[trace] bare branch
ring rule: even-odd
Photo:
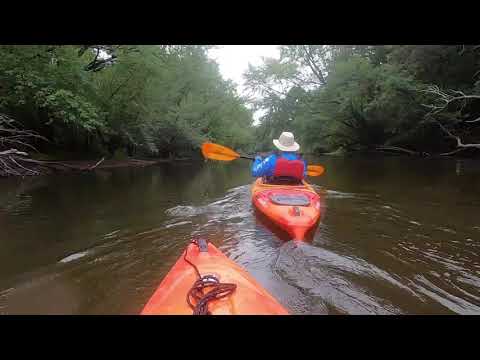
[[[405,148],[393,146],[378,146],[377,145],[376,150],[395,151],[403,152],[407,153],[411,155],[416,155],[419,153]]]
[[[14,164],[23,169],[35,175],[39,175],[40,173],[37,171],[32,170],[25,167],[20,164],[16,161],[15,160],[14,158],[10,156],[9,158]]]
[[[460,138],[460,137],[455,135],[452,133],[439,122],[437,120],[436,122],[440,127],[448,136],[457,141],[457,147],[460,148],[475,148],[480,149],[480,144],[471,143],[469,144],[464,144]]]
[[[115,89],[110,95],[109,100],[111,101],[116,94],[133,78],[134,74],[133,72],[129,73],[130,76]]]
[[[302,44],[302,48],[306,56],[307,64],[315,75],[319,80],[322,85],[326,85],[326,82],[321,69],[317,66],[313,57],[307,46],[303,45]]]
[[[28,156],[28,153],[19,151],[16,149],[11,149],[6,151],[0,152],[0,156],[8,155],[13,154],[19,155]]]
[[[480,100],[480,95],[466,95],[463,91],[455,90],[451,90],[448,92],[441,90],[438,86],[434,85],[419,91],[426,93],[436,96],[436,103],[432,104],[423,104],[421,105],[431,110],[424,117],[431,117],[447,111],[450,104],[454,102],[462,101],[461,106],[456,110],[461,112],[467,104],[467,100]],[[480,119],[471,121],[465,121],[465,123],[473,123]]]
[[[28,162],[28,153],[24,151],[20,151],[28,148],[37,151],[35,147],[29,143],[34,139],[38,139],[47,140],[33,131],[20,129],[16,122],[5,114],[0,114],[0,151],[0,165],[0,176],[6,176],[13,175],[15,176],[38,175],[39,171],[30,169],[21,164],[23,162]]]
[[[20,174],[9,166],[6,161],[3,161],[0,157],[0,162],[1,162],[3,166],[3,170],[8,174],[19,176]]]
[[[440,153],[439,155],[443,156],[447,156],[455,154],[462,151],[466,150],[466,148],[461,148],[454,150],[450,152],[444,153]]]
[[[475,123],[480,122],[480,117],[474,120],[466,121],[464,122],[468,123]]]
[[[100,160],[94,165],[88,168],[88,170],[92,171],[93,170],[105,160],[105,157],[104,157]]]

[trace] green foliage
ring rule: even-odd
[[[476,74],[479,70],[480,60],[478,52],[474,46],[460,45],[405,45],[405,46],[393,46],[389,55],[389,61],[397,64],[415,76],[418,80],[428,84],[434,84],[442,88],[449,88],[457,90],[465,90],[471,87]]]
[[[257,147],[264,151],[271,148],[271,139],[283,131],[294,131],[302,145],[303,151],[318,152],[334,151],[338,149],[357,150],[375,149],[380,146],[407,146],[419,151],[444,150],[451,146],[434,121],[440,121],[455,127],[463,126],[464,122],[480,117],[480,101],[454,101],[433,116],[427,116],[431,104],[441,105],[444,100],[439,95],[423,91],[431,84],[437,84],[441,87],[464,91],[470,94],[480,94],[480,46],[366,46],[362,45],[352,46],[308,46],[290,45],[281,47],[281,57],[277,60],[269,60],[257,67],[252,67],[245,73],[246,83],[252,92],[263,95],[256,103],[257,108],[265,110],[260,124],[256,129]],[[461,133],[470,141],[479,141],[480,137],[470,136],[476,132],[470,129]]]
[[[66,150],[90,153],[101,153],[113,155],[119,149],[133,155],[172,156],[197,150],[200,144],[207,139],[242,148],[246,148],[253,143],[252,114],[244,105],[245,101],[238,96],[232,84],[221,78],[217,65],[207,57],[208,46],[0,46],[0,110],[13,116],[27,128],[34,130],[52,140],[45,147],[60,147]],[[44,148],[46,152],[56,150]],[[102,50],[105,57],[100,56]]]
[[[407,125],[418,116],[419,107],[415,101],[418,93],[416,89],[418,85],[415,80],[400,71],[394,66],[388,64],[381,66],[374,66],[364,58],[355,56],[336,65],[324,92],[324,96],[332,103],[336,102],[334,118],[339,120],[334,122],[330,128],[333,140],[332,144],[338,146],[343,145],[348,147],[352,146],[366,148],[370,146],[381,145],[401,131],[403,127]]]
[[[50,119],[45,125],[49,125],[53,123],[53,121],[62,121],[68,126],[76,126],[86,131],[92,131],[97,128],[100,128],[104,125],[99,116],[95,107],[83,98],[75,95],[69,90],[60,89],[46,96],[36,103],[41,108],[46,108]]]

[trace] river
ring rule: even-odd
[[[361,156],[357,157],[321,157],[314,160],[326,167],[326,174],[309,180],[321,195],[323,203],[322,220],[308,243],[298,247],[269,223],[255,214],[251,204],[249,163],[242,160],[233,163],[197,162],[166,163],[145,168],[101,169],[91,173],[54,175],[24,179],[0,179],[0,314],[138,314],[192,237],[203,237],[213,242],[228,256],[246,269],[293,314],[480,314],[480,162],[469,160]]]

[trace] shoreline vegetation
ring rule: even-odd
[[[0,177],[17,176],[23,177],[35,175],[50,175],[58,173],[75,173],[90,172],[96,170],[122,168],[141,168],[164,163],[199,161],[199,156],[164,158],[137,158],[105,159],[105,157],[98,160],[87,159],[81,160],[55,160],[43,159],[41,156],[34,158],[23,157],[24,161],[16,160],[21,163],[27,162],[27,166],[16,167],[14,171],[9,173],[0,167]],[[432,154],[415,152],[404,149],[388,148],[386,149],[380,148],[372,150],[360,150],[348,151],[341,148],[331,152],[309,153],[303,155],[316,157],[321,156],[346,157],[376,154],[382,156],[401,156],[429,158],[438,158],[453,157],[457,158],[460,156],[455,154],[447,155]],[[2,154],[0,151],[0,158]]]
[[[62,167],[62,164],[40,163],[31,157],[38,152],[44,154],[73,154],[61,159],[101,158],[112,159],[119,152],[131,159],[152,158],[156,159],[185,157],[196,153],[202,142],[209,140],[229,144],[237,149],[246,150],[254,144],[253,111],[248,108],[245,100],[237,92],[235,84],[222,78],[217,63],[208,57],[210,46],[194,45],[0,45],[0,173],[13,176],[25,173],[36,173],[31,166]]]
[[[22,156],[20,161],[17,156],[15,159],[18,165],[15,167],[11,166],[3,169],[0,166],[0,177],[15,176],[19,176],[23,177],[41,175],[49,175],[57,173],[75,173],[90,172],[96,170],[120,168],[125,168],[144,167],[151,166],[162,163],[167,163],[189,161],[193,158],[162,158],[140,159],[135,158],[113,159],[108,159],[102,158],[98,160],[50,160],[34,159]]]
[[[343,152],[379,151],[428,157],[433,156],[447,156],[478,157],[480,153],[480,45],[280,45],[280,57],[276,59],[265,59],[258,66],[250,66],[244,76],[246,80],[245,86],[260,97],[255,106],[264,113],[256,130],[258,148],[266,147],[284,128],[292,131],[309,152],[339,154]]]
[[[305,154],[347,156],[357,153],[415,156],[427,158],[445,156],[478,158],[480,154],[480,45],[281,45],[278,59],[264,58],[258,66],[251,65],[244,74],[246,95],[239,94],[235,83],[222,78],[217,63],[208,56],[212,46],[182,45],[0,45],[0,176],[21,176],[60,171],[90,171],[103,168],[143,166],[198,155],[201,144],[206,141],[222,144],[244,153],[254,154],[271,151],[273,140],[283,131],[293,131]],[[257,125],[252,116],[255,111],[262,111]],[[38,154],[51,154],[42,159]]]

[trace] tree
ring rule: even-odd
[[[457,146],[477,143],[476,119],[480,117],[480,102],[475,101],[479,88],[480,63],[479,46],[452,46],[354,45],[304,46],[281,46],[281,55],[279,59],[267,59],[259,67],[251,67],[245,75],[249,89],[262,97],[255,100],[256,108],[264,110],[264,114],[256,133],[260,144],[269,145],[265,138],[286,127],[295,131],[307,151],[323,151],[334,150],[340,147],[349,150],[365,150],[386,149],[411,153],[441,152],[451,146],[445,137],[457,140]],[[290,92],[293,88],[298,95],[293,103]],[[439,90],[443,88],[456,89],[449,91]]]
[[[221,142],[233,142],[240,147],[248,147],[252,142],[252,115],[245,105],[245,100],[239,97],[231,83],[222,79],[216,64],[207,57],[208,46],[161,45],[136,46],[114,45],[42,46],[0,46],[0,110],[16,119],[24,128],[34,131],[51,140],[40,144],[38,149],[44,152],[66,151],[81,156],[102,154],[112,156],[119,148],[130,155],[173,156],[197,150],[200,143],[208,139]]]

